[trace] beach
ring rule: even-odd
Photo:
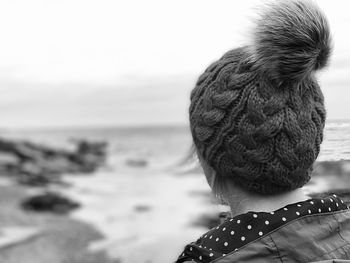
[[[209,188],[203,175],[195,163],[185,161],[191,146],[191,137],[186,127],[175,126],[173,127],[94,128],[55,130],[21,130],[3,131],[1,137],[15,141],[24,140],[54,148],[70,149],[73,140],[102,141],[107,143],[106,161],[91,173],[75,172],[62,174],[61,183],[49,183],[45,185],[30,185],[22,184],[8,176],[2,176],[0,182],[1,194],[0,219],[0,262],[94,262],[157,263],[174,261],[180,253],[186,243],[194,241],[205,231],[219,222],[219,214],[229,210],[226,206],[218,205]],[[306,188],[311,195],[333,192],[341,193],[349,201],[350,169],[350,151],[350,123],[345,121],[327,123],[324,142],[318,161],[314,167],[314,176]],[[80,205],[64,214],[50,212],[26,211],[20,204],[27,198],[48,191],[58,193]]]

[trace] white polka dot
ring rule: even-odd
[[[228,220],[231,222],[234,220],[232,219]]]
[[[237,251],[238,249],[237,248],[233,251]]]
[[[210,236],[209,239],[212,239],[212,236]]]
[[[266,220],[265,223],[267,225],[269,225],[269,221]]]
[[[341,203],[344,203],[343,199],[342,201],[341,199]]]
[[[260,235],[258,236],[262,236],[263,234],[263,232],[261,230],[258,234]]]
[[[319,214],[321,211],[321,209],[318,209]]]
[[[228,242],[226,242],[225,241],[224,246],[228,246]]]
[[[245,237],[243,235],[241,238],[242,241],[245,241]]]
[[[273,210],[272,212],[269,213],[273,215],[274,215],[274,214]]]
[[[182,257],[183,256],[186,254],[182,253]]]
[[[226,229],[225,226],[222,230],[223,231],[227,230]]]
[[[226,254],[222,254],[222,256],[226,256]]]
[[[324,203],[324,200],[322,198],[321,203]]]
[[[247,226],[248,229],[252,229],[252,226],[250,225]]]
[[[215,228],[218,229],[219,229],[219,225],[218,227]]]
[[[298,207],[301,207],[301,204],[297,204]]]
[[[258,217],[257,214],[253,214],[253,217],[256,218]]]
[[[212,251],[212,248],[209,248],[210,251]]]
[[[203,247],[206,249],[206,246]]]
[[[237,224],[240,224],[241,220],[237,220]]]
[[[337,197],[334,193],[333,196],[333,197]]]
[[[285,207],[284,210],[287,211],[289,209]]]
[[[309,201],[311,202],[309,203],[313,205],[315,203],[313,201]]]
[[[202,256],[199,256],[199,260],[202,260]]]
[[[219,240],[219,238],[216,238],[216,242],[220,241]]]
[[[190,251],[194,250],[192,249],[194,248],[190,247]]]
[[[329,198],[330,202],[334,202],[332,198]]]
[[[200,246],[199,244],[199,248],[202,248],[201,244]]]
[[[210,257],[214,257],[212,256],[215,254],[211,253],[209,255]]]
[[[337,202],[336,204],[337,208],[339,205]]]
[[[286,221],[287,219],[284,217],[282,217],[282,221]]]
[[[311,210],[308,210],[308,213],[311,214]]]
[[[297,214],[299,217],[300,213],[301,212],[296,212],[296,216]]]
[[[235,235],[233,234],[236,232],[232,231],[230,233],[231,235]]]
[[[205,235],[204,238],[207,238],[207,235]]]
[[[331,207],[329,207],[328,210],[331,211]]]

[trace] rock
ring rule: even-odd
[[[73,155],[71,158],[71,161],[76,164],[79,168],[79,171],[83,173],[91,173],[95,171],[97,167],[98,167],[104,162],[104,158],[99,157],[101,156],[96,156],[92,154],[88,153],[90,154]]]
[[[77,153],[80,154],[84,155],[87,154],[92,154],[101,156],[105,156],[106,152],[106,148],[107,146],[106,142],[89,142],[85,140],[81,140],[76,142],[77,144]]]
[[[80,140],[75,142],[77,146],[76,152],[70,156],[70,160],[78,164],[80,168],[80,172],[86,173],[90,173],[95,171],[98,166],[102,165],[105,161],[107,144],[104,142],[89,142],[85,140]]]
[[[61,175],[60,177],[60,172],[59,170],[51,169],[45,169],[45,166],[40,165],[40,162],[27,161],[27,162],[22,163],[20,167],[19,174],[17,175],[18,181],[19,183],[28,185],[33,186],[44,186],[50,183],[60,183]]]
[[[10,153],[2,152],[0,154],[0,164],[4,164],[17,165],[19,161],[19,158],[15,155]]]
[[[145,205],[139,204],[140,205],[136,205],[134,208],[136,212],[147,212],[151,210],[151,207],[149,205]]]
[[[45,186],[49,184],[55,183],[60,184],[60,185],[64,183],[62,182],[58,179],[55,181],[52,177],[44,175],[45,174],[22,174],[18,176],[17,181],[22,184],[39,187]]]
[[[76,208],[80,207],[80,204],[65,197],[57,193],[51,192],[46,192],[46,193],[28,198],[27,200],[23,201],[22,206],[24,209],[33,211],[38,212],[50,212],[58,214],[65,214]]]
[[[36,186],[59,182],[62,174],[87,173],[93,172],[99,167],[103,165],[105,161],[107,144],[104,142],[91,142],[84,140],[76,141],[74,150],[57,149],[25,141],[11,141],[0,138],[0,170],[2,174],[11,175],[17,177],[20,183]]]
[[[31,175],[35,175],[34,176],[42,174],[42,167],[37,163],[33,161],[29,161],[21,163],[20,170],[21,174]]]
[[[4,152],[0,152],[0,172],[2,173],[11,174],[15,171],[16,171],[19,164],[20,160],[16,155],[9,153]]]
[[[135,167],[146,167],[147,165],[147,161],[143,159],[130,159],[126,161],[126,163],[128,166]]]

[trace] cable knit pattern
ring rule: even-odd
[[[315,71],[326,67],[331,50],[331,41],[327,19],[314,2],[306,0],[290,0],[271,3],[262,11],[254,32],[253,43],[230,51],[217,61],[211,64],[199,78],[191,94],[191,102],[189,112],[191,131],[198,153],[217,172],[217,176],[230,178],[245,189],[263,194],[274,194],[300,187],[309,181],[313,163],[319,154],[325,122],[325,112],[323,95],[315,78]]]
[[[200,76],[196,85],[191,94],[190,119],[193,138],[199,154],[217,171],[218,175],[232,178],[235,182],[247,189],[264,194],[272,194],[300,187],[309,180],[312,165],[319,153],[325,120],[325,111],[323,103],[323,96],[317,83],[312,76],[300,83],[296,83],[293,89],[289,86],[283,87],[278,86],[266,76],[262,75],[259,71],[252,68],[245,48],[239,48],[226,53],[221,59],[209,66],[207,70]]]

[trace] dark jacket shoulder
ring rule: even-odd
[[[185,262],[218,263],[246,262],[251,263],[257,262],[261,263],[268,262],[315,262],[327,260],[331,262],[339,262],[350,259],[350,211],[345,203],[339,198],[335,196],[325,198],[311,199],[301,202],[292,204],[270,213],[261,213],[250,212],[232,218],[201,236],[198,240],[187,245],[184,251],[176,262],[181,263]]]

